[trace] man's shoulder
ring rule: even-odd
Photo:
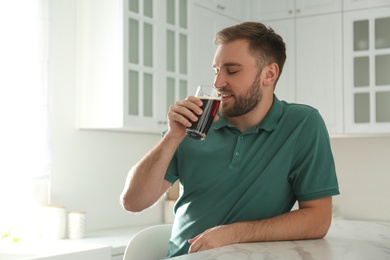
[[[283,105],[283,112],[285,113],[299,115],[303,116],[307,116],[314,113],[317,114],[318,112],[318,110],[310,105],[298,103],[289,103],[285,101],[281,101]]]

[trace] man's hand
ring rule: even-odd
[[[237,242],[234,238],[234,233],[231,229],[231,226],[227,225],[219,226],[207,230],[194,238],[187,240],[191,245],[189,249],[189,253],[211,249],[237,243]]]
[[[199,115],[203,112],[201,108],[203,102],[199,98],[192,96],[188,96],[185,100],[181,100],[174,103],[170,108],[168,112],[168,120],[169,132],[172,136],[184,138],[185,134],[185,129],[191,126],[193,121],[194,122],[198,120],[197,115]]]
[[[323,238],[326,234],[331,224],[332,202],[332,196],[308,201],[299,202],[299,209],[295,210],[267,219],[238,222],[227,225],[218,226],[207,230],[194,238],[187,240],[191,245],[189,249],[189,253],[210,249],[237,243],[252,242],[277,241],[311,239],[316,239]]]
[[[192,96],[188,96],[185,100],[181,100],[174,103],[170,108],[168,112],[168,124],[169,128],[168,131],[171,136],[180,138],[184,138],[185,134],[186,127],[191,127],[192,123],[198,120],[197,116],[203,113],[202,109],[200,108],[203,104],[200,98]],[[214,119],[214,122],[220,118],[216,115]]]

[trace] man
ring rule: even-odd
[[[265,241],[312,239],[324,237],[331,225],[332,196],[339,194],[337,179],[327,131],[323,121],[317,110],[309,106],[280,102],[273,93],[286,58],[284,41],[273,30],[260,23],[247,22],[224,29],[218,33],[215,42],[218,46],[213,62],[215,73],[214,84],[222,98],[219,114],[204,141],[195,141],[185,136],[185,129],[197,120],[196,114],[202,114],[200,99],[191,96],[172,105],[168,113],[169,127],[161,140],[130,172],[122,196],[122,202],[125,209],[138,212],[154,204],[177,179],[181,185],[181,194],[174,208],[176,215],[171,236],[168,257],[205,250],[235,243]],[[290,211],[297,200],[299,209]]]

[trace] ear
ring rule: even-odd
[[[268,65],[263,69],[264,76],[263,79],[263,86],[274,86],[279,74],[279,68],[277,64],[276,63],[272,63]]]

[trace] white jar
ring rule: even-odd
[[[84,237],[85,235],[85,229],[86,213],[84,212],[72,212],[68,213],[68,237],[71,239],[79,239]]]
[[[64,207],[60,206],[45,206],[47,207],[43,207],[42,212],[42,234],[41,232],[42,239],[55,240],[62,239],[65,237],[66,221],[66,212]]]

